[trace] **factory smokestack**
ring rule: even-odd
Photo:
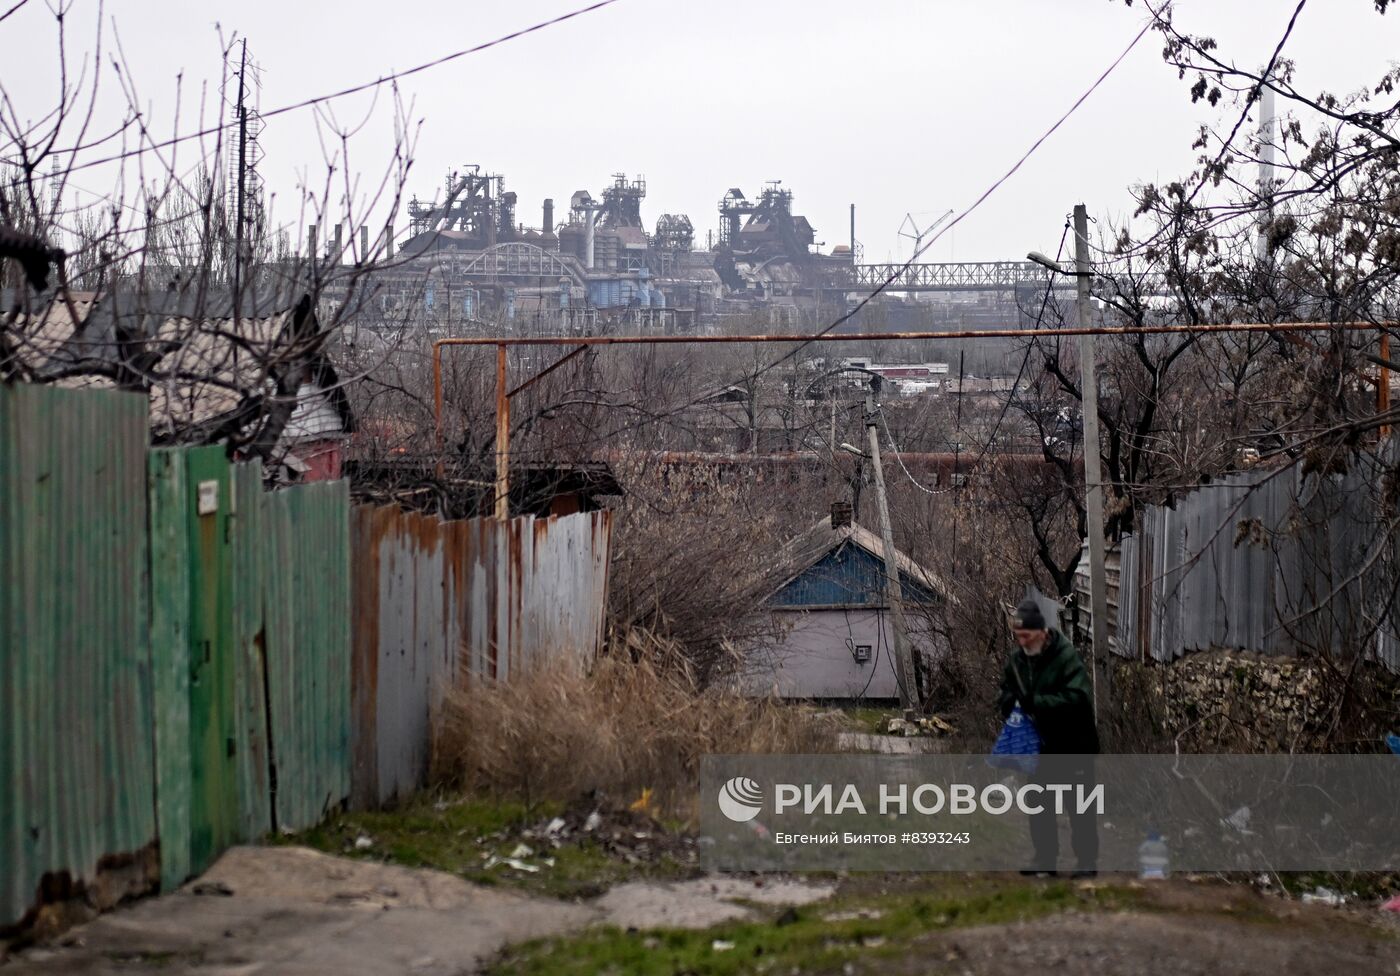
[[[541,234],[549,234],[553,232],[554,225],[553,210],[553,200],[547,197],[543,202],[543,212]]]

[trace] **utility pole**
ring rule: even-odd
[[[496,452],[494,514],[496,518],[503,521],[509,519],[510,408],[509,395],[507,384],[508,348],[506,343],[499,343],[497,348],[496,391]]]
[[[1095,336],[1081,333],[1079,340],[1084,438],[1083,446],[1086,487],[1086,529],[1089,550],[1092,645],[1093,706],[1096,719],[1102,702],[1106,708],[1111,695],[1110,672],[1110,654],[1107,632],[1107,611],[1104,539],[1104,509],[1095,360]],[[1079,328],[1086,329],[1091,326],[1090,284],[1091,268],[1087,235],[1087,211],[1085,205],[1077,204],[1073,212],[1075,244],[1078,318]]]
[[[879,377],[873,376],[865,402],[865,420],[874,475],[877,506],[880,518],[887,595],[893,631],[893,648],[900,701],[906,719],[911,719],[920,705],[919,695],[907,633],[902,600],[902,592],[881,460],[875,399],[880,383]]]

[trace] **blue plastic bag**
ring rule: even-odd
[[[1025,715],[1018,704],[1013,709],[1006,720],[987,760],[988,765],[997,768],[1016,770],[1029,775],[1036,770],[1041,749],[1041,739],[1031,719]]]
[[[1400,735],[1392,734],[1386,735],[1386,742],[1391,751],[1397,755],[1400,755]]]

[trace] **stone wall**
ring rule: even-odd
[[[1400,679],[1376,666],[1333,667],[1304,659],[1268,657],[1246,653],[1224,652],[1188,656],[1167,665],[1120,662],[1115,665],[1115,685],[1121,701],[1118,749],[1170,748],[1179,739],[1183,752],[1376,751],[1386,731],[1400,730]]]

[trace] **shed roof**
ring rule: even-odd
[[[788,542],[780,551],[776,577],[780,581],[773,591],[774,595],[831,554],[840,551],[843,547],[852,546],[882,561],[884,550],[880,537],[854,522],[833,529],[829,515]],[[896,562],[901,578],[907,578],[942,598],[951,599],[951,592],[944,581],[901,550],[896,549]]]

